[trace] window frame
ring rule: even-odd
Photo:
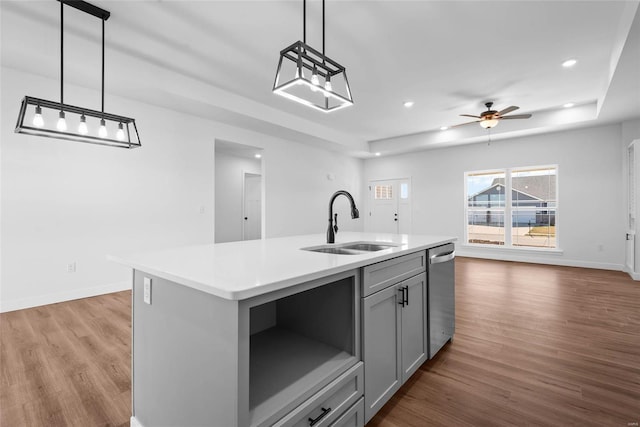
[[[560,188],[559,181],[560,169],[558,164],[546,164],[542,165],[521,166],[505,168],[496,168],[480,170],[464,171],[464,196],[463,200],[464,206],[464,238],[463,245],[468,247],[487,248],[523,252],[529,251],[538,252],[562,252],[560,244]],[[512,228],[513,219],[512,180],[512,176],[513,172],[517,172],[540,169],[551,169],[555,169],[555,224],[555,247],[539,247],[533,246],[513,245]],[[504,173],[504,186],[505,190],[504,205],[504,244],[495,244],[473,243],[469,243],[469,231],[468,180],[469,176],[492,173]]]

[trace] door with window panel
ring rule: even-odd
[[[391,179],[393,180],[371,181],[369,186],[370,198],[370,208],[368,226],[368,231],[374,232],[407,234],[411,232],[411,225],[412,217],[411,212],[410,179]]]

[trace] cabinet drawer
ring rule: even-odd
[[[313,422],[313,427],[325,427],[336,421],[351,405],[363,396],[363,363],[360,362],[325,387],[276,423],[273,425],[279,427],[310,427]]]
[[[363,297],[374,293],[398,282],[420,273],[426,271],[426,251],[420,251],[414,253],[402,256],[367,266],[363,267],[362,282],[363,285],[362,292]]]
[[[363,397],[350,408],[331,425],[331,427],[364,427],[364,415],[365,410],[364,397]]]

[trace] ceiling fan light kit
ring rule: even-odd
[[[135,148],[141,146],[135,119],[104,112],[104,55],[105,51],[104,42],[104,28],[105,22],[110,16],[110,12],[81,0],[58,0],[60,4],[60,42],[61,48],[60,59],[60,102],[25,96],[22,101],[16,125],[15,132],[46,137],[125,148]],[[64,79],[64,45],[63,41],[64,9],[65,4],[83,12],[98,18],[102,21],[102,102],[100,111],[64,103],[63,83]],[[26,116],[33,110],[33,116],[29,116],[31,120]]]
[[[476,118],[477,120],[452,126],[451,128],[475,123],[479,123],[480,126],[485,129],[491,129],[499,124],[500,120],[509,119],[527,119],[533,116],[530,114],[523,114],[506,116],[508,115],[505,115],[520,108],[517,106],[510,106],[500,111],[492,110],[493,102],[488,102],[484,105],[488,108],[478,116],[476,115],[462,114],[459,116]]]
[[[322,112],[332,112],[353,105],[353,101],[345,67],[325,55],[324,19],[325,1],[322,2],[322,14],[323,18],[322,31],[323,44],[322,53],[306,44],[306,0],[303,0],[303,41],[298,41],[287,47],[281,51],[273,87],[274,93]]]
[[[497,119],[484,119],[479,122],[480,126],[486,129],[489,129],[494,127],[499,123]]]

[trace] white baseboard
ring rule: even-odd
[[[131,281],[123,281],[87,288],[82,288],[74,290],[38,296],[34,297],[11,300],[2,300],[0,303],[0,313],[35,307],[45,305],[101,295],[131,289]]]
[[[133,415],[130,419],[130,427],[144,427]]]
[[[638,281],[640,280],[640,273],[632,271],[626,266],[625,266],[623,271],[627,273],[633,280]]]
[[[546,256],[543,254],[528,254],[507,253],[504,251],[497,252],[491,251],[480,251],[468,248],[456,247],[456,255],[463,257],[467,257],[488,259],[508,261],[531,263],[576,267],[599,269],[619,271],[625,271],[623,264],[597,262],[559,258],[560,253],[556,254],[552,253]]]

